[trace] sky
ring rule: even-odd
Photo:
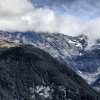
[[[61,33],[72,36],[77,36],[83,34],[84,34],[88,35],[91,40],[94,40],[100,38],[100,0],[0,0],[0,30],[9,31],[31,31],[40,32],[55,33]]]

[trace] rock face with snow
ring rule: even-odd
[[[30,45],[23,45],[19,46],[10,48],[2,48],[1,47],[2,51],[0,51],[0,100],[70,100],[68,99],[75,100],[100,100],[100,94],[96,92],[89,86],[88,85],[85,80],[84,80],[71,69],[69,68],[65,65],[58,61],[47,53],[42,50],[37,48],[37,47]]]
[[[25,44],[31,44],[36,46],[46,51],[51,55],[67,65],[75,71],[81,76],[85,79],[86,79],[89,84],[93,84],[93,82],[95,82],[97,78],[98,80],[98,76],[100,73],[100,56],[99,58],[100,50],[100,42],[98,39],[96,42],[93,46],[89,48],[90,42],[89,44],[88,37],[83,35],[77,37],[73,37],[58,33],[51,34],[45,33],[26,32],[5,32],[1,31],[0,34],[0,38],[5,40],[14,41],[18,43]]]

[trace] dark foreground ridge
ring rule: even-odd
[[[42,50],[30,45],[24,45],[26,46],[11,47],[13,48],[4,49],[2,48],[0,52],[0,100],[70,100],[100,100],[100,94],[96,92],[88,86],[86,82],[79,76],[74,72],[63,64],[58,61],[47,53]]]

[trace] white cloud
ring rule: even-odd
[[[33,5],[27,0],[0,0],[0,15],[6,15],[4,16],[8,15],[6,16],[13,15],[11,16],[16,15],[20,15],[28,13],[27,12],[32,10],[33,9]]]
[[[51,10],[48,8],[47,7],[43,8],[35,8],[35,7],[30,1],[26,0],[0,0],[0,30],[13,31],[28,31],[45,32],[51,33],[56,32],[64,33],[65,34],[74,36],[76,35],[83,34],[87,34],[89,35],[91,40],[95,39],[100,37],[100,27],[99,29],[100,23],[100,18],[81,23],[79,19],[71,15],[66,14],[66,13],[62,15],[56,15],[55,11]]]

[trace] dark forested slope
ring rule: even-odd
[[[100,94],[96,92],[88,86],[86,82],[79,76],[74,72],[63,64],[58,61],[47,53],[40,49],[34,46],[28,45],[22,46],[21,44],[21,46],[9,48],[9,49],[2,49],[0,52],[0,100],[65,100],[69,99],[74,100],[100,100]]]

